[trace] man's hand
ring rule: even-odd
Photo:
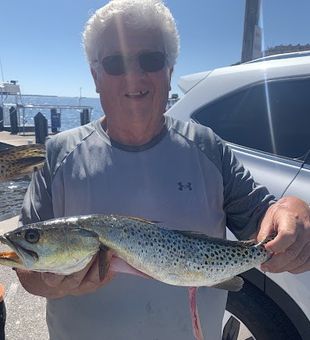
[[[264,271],[276,273],[287,271],[295,274],[304,272],[310,270],[310,208],[305,202],[295,197],[284,197],[270,207],[262,220],[257,238],[259,242],[275,232],[277,234],[276,237],[265,245],[266,249],[274,253],[271,259],[264,263],[260,268]]]
[[[104,285],[111,280],[114,275],[110,272],[107,272],[105,276],[100,278],[101,268],[98,267],[103,265],[99,259],[99,254],[97,254],[87,266],[82,270],[67,276],[48,273],[41,273],[16,269],[16,272],[22,285],[29,293],[49,298],[60,298],[69,295],[80,295],[93,292],[100,287]],[[105,260],[109,263],[112,256],[108,250],[106,253]]]

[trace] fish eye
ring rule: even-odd
[[[34,229],[35,230],[27,230],[25,234],[25,240],[30,243],[37,243],[39,241],[40,237],[39,231]]]

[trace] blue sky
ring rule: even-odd
[[[81,44],[81,35],[85,22],[96,9],[104,5],[108,1],[88,0],[29,0],[25,1],[17,0],[0,0],[0,20],[1,24],[0,43],[0,58],[3,70],[4,80],[16,79],[20,82],[22,94],[47,94],[63,96],[78,96],[82,87],[82,96],[97,97]],[[174,73],[172,81],[172,92],[180,92],[177,88],[177,80],[182,75],[201,71],[234,63],[240,60],[242,44],[245,0],[166,0],[165,2],[172,12],[176,20],[181,38],[181,52]],[[262,15],[264,40],[266,47],[282,44],[303,44],[310,43],[310,27],[309,22],[310,0],[262,0],[263,8]],[[0,82],[3,77],[0,73]]]

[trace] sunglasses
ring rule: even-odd
[[[116,55],[105,57],[102,61],[102,65],[106,73],[110,75],[117,76],[124,74],[129,70],[129,65],[133,59],[137,60],[141,69],[146,72],[157,72],[163,69],[165,64],[166,58],[165,54],[161,52],[144,52],[134,56],[130,56]]]

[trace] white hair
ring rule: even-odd
[[[137,29],[153,28],[161,31],[165,50],[167,57],[167,65],[172,68],[175,64],[179,51],[179,36],[175,21],[170,11],[161,0],[111,0],[108,4],[102,7],[95,12],[87,22],[83,34],[83,44],[89,64],[94,67],[98,62],[100,53],[104,47],[104,42],[102,39],[104,32],[116,19],[120,18],[123,23]]]

